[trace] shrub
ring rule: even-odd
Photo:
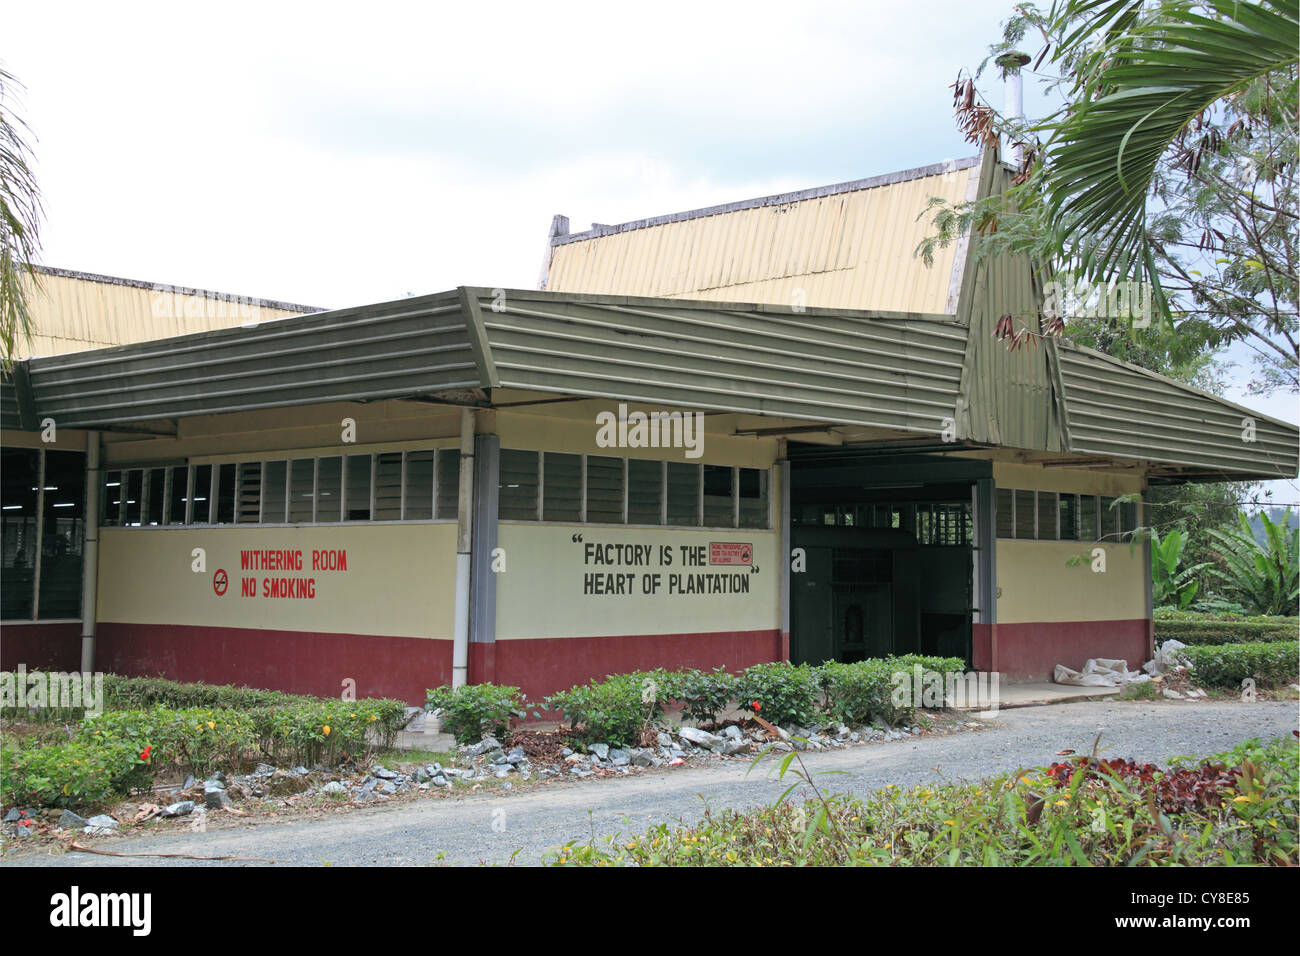
[[[444,727],[451,732],[459,743],[477,743],[486,733],[498,737],[507,733],[514,719],[522,719],[525,715],[523,698],[518,687],[484,683],[464,685],[454,690],[445,686],[428,690],[427,695],[428,708],[442,711]]]
[[[748,668],[739,676],[736,689],[737,697],[742,707],[754,710],[765,719],[776,724],[805,726],[815,721],[818,710],[819,687],[816,671],[804,663],[796,666],[786,662],[775,662],[754,665]]]
[[[1222,586],[1227,596],[1263,615],[1287,615],[1295,613],[1297,599],[1300,595],[1300,528],[1290,527],[1291,514],[1288,509],[1279,523],[1274,523],[1267,513],[1261,511],[1256,516],[1264,533],[1263,544],[1257,539],[1249,517],[1243,511],[1237,514],[1237,528],[1207,529],[1206,534],[1217,552],[1218,563],[1207,573]]]
[[[1247,677],[1253,679],[1260,685],[1273,686],[1295,682],[1300,661],[1300,641],[1284,642],[1261,642],[1220,645],[1190,646],[1178,652],[1179,656],[1186,660],[1192,671],[1193,680],[1211,686],[1237,689]]]
[[[387,699],[364,699],[355,701],[306,699],[287,707],[265,708],[252,713],[262,752],[273,762],[320,766],[334,765],[366,754],[376,747],[391,747],[397,732],[406,721],[406,705],[402,701]]]
[[[944,658],[921,655],[903,655],[850,663],[827,662],[817,669],[825,700],[824,707],[826,715],[841,723],[856,725],[877,721],[892,725],[911,720],[915,707],[922,701],[912,701],[910,691],[913,668],[918,665],[924,673],[944,674],[965,672],[965,662],[958,658]],[[907,704],[895,699],[895,675],[901,672],[907,676],[909,692],[903,699]]]
[[[154,761],[173,762],[186,771],[201,775],[223,768],[250,761],[257,753],[258,740],[253,719],[248,712],[225,709],[191,708],[181,710],[156,707],[147,710],[112,711],[84,721],[79,734],[80,739],[89,743],[114,744],[123,741],[139,752],[151,744],[160,755]]]
[[[851,725],[862,725],[874,720],[881,720],[892,725],[900,715],[895,714],[891,696],[892,692],[891,669],[887,668],[885,660],[871,660],[852,663],[827,662],[816,669],[825,698],[824,710],[827,716],[838,722]]]
[[[195,708],[224,708],[251,709],[269,706],[287,705],[297,701],[317,699],[307,696],[293,695],[277,691],[229,685],[217,685],[193,682],[179,682],[163,678],[129,677],[107,673],[105,677],[105,709],[118,710],[143,710],[158,706],[176,709]]]
[[[864,798],[841,794],[797,804],[782,797],[773,806],[705,813],[697,823],[656,825],[642,835],[570,843],[544,856],[547,865],[759,865],[1022,865],[1297,865],[1300,835],[1295,807],[1296,739],[1288,738],[1197,761],[1191,768],[1165,770],[1118,760],[1077,763],[1002,776],[987,782],[918,786],[908,790],[890,787]]]
[[[1192,614],[1175,616],[1157,614],[1155,618],[1155,637],[1157,644],[1173,638],[1187,645],[1216,645],[1237,643],[1295,641],[1300,638],[1300,621],[1295,617],[1238,617],[1231,615]]]
[[[606,742],[619,746],[636,746],[642,730],[651,724],[660,711],[660,698],[657,693],[647,693],[653,683],[656,691],[660,685],[655,680],[656,674],[647,672],[608,676],[602,681],[576,686],[567,691],[551,695],[545,702],[545,707],[552,711],[562,711],[578,741],[585,743]]]
[[[41,746],[4,747],[0,754],[0,795],[6,805],[81,808],[97,806],[115,795],[151,785],[158,752],[147,745],[139,750],[132,741],[120,740],[109,742],[75,739],[63,743]]]
[[[664,685],[667,696],[682,703],[682,716],[697,723],[716,723],[719,714],[727,710],[737,693],[738,678],[720,666],[709,673],[693,669],[677,672]]]

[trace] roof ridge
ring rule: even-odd
[[[979,164],[980,156],[972,156],[840,183],[726,203],[611,225],[595,225],[585,232],[554,236],[549,240],[552,247],[578,241],[583,241],[641,229],[715,215],[800,201],[895,184],[901,182],[967,169]]]
[[[329,311],[324,308],[212,290],[107,275],[77,270],[72,270],[35,264],[34,269],[41,273],[63,277],[170,293],[230,300],[250,305],[306,314]]]

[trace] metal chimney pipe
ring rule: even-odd
[[[1002,71],[1004,80],[1004,116],[1009,121],[1018,122],[1024,119],[1023,100],[1023,84],[1020,69],[1030,61],[1030,57],[1018,51],[1011,51],[998,57],[995,61]],[[1023,159],[1023,150],[1017,143],[1009,142],[1006,149],[1007,160],[1014,166],[1019,167]]]

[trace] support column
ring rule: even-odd
[[[972,495],[973,549],[972,588],[972,665],[976,664],[977,656],[974,637],[977,629],[987,635],[988,648],[987,670],[996,671],[998,667],[996,624],[997,577],[996,566],[996,490],[993,478],[976,479]]]
[[[791,640],[790,630],[791,604],[791,468],[789,460],[784,458],[786,442],[783,438],[780,442],[781,459],[777,463],[777,478],[780,483],[776,519],[778,528],[780,575],[779,621],[782,656],[786,660],[790,660]]]
[[[456,576],[454,607],[452,689],[465,685],[468,679],[469,621],[472,570],[471,563],[474,498],[474,461],[475,417],[473,409],[466,407],[461,409]]]
[[[497,548],[500,439],[495,434],[480,434],[476,438],[474,522],[472,539],[472,590],[470,608],[470,677],[473,683],[495,682],[495,616],[498,575],[493,566],[493,552]]]
[[[99,432],[91,431],[86,434],[86,476],[84,517],[83,570],[81,612],[82,622],[81,671],[88,674],[96,671],[97,580],[100,507],[100,496],[103,485],[100,438]]]

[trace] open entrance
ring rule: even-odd
[[[791,547],[804,551],[804,570],[791,572],[791,659],[796,663],[848,662],[894,654],[918,653],[960,658],[972,664],[972,625],[976,612],[976,482],[988,465],[980,461],[922,456],[899,458],[875,456],[800,459],[791,455]]]

